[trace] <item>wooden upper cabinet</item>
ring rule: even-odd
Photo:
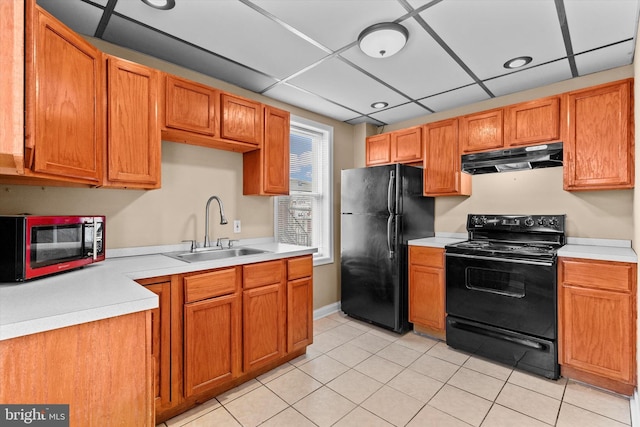
[[[503,147],[503,109],[497,109],[459,117],[460,135],[460,142],[461,152],[466,153],[484,151]]]
[[[458,119],[452,119],[433,123],[424,126],[425,141],[424,146],[424,181],[423,190],[425,196],[460,195],[471,195],[471,175],[461,172],[461,165],[458,141]]]
[[[509,106],[505,110],[504,137],[506,146],[530,145],[552,141],[558,141],[560,137],[560,96],[554,96]]]
[[[164,128],[172,129],[209,136],[217,136],[218,91],[208,86],[167,74],[164,80]]]
[[[633,81],[629,79],[572,92],[565,94],[564,103],[567,109],[567,127],[563,129],[564,151],[564,190],[587,190],[633,188],[634,184],[634,133],[632,92],[633,94]]]
[[[262,145],[263,135],[263,125],[264,121],[262,104],[258,102],[227,93],[220,93],[221,122],[220,127],[220,137],[226,139],[258,145]]]
[[[264,139],[261,149],[243,153],[243,195],[288,195],[290,178],[290,116],[289,112],[265,105],[264,110]]]
[[[119,187],[156,188],[160,186],[161,141],[158,114],[159,71],[115,57],[107,56],[107,156],[105,185]]]
[[[399,131],[391,132],[391,163],[405,163],[418,162],[422,161],[422,126],[418,126]]]
[[[15,175],[24,175],[24,66],[25,52],[24,38],[25,34],[24,1],[2,1],[0,5],[0,44],[4,47],[0,62],[0,92],[2,96],[0,100],[0,174]]]
[[[104,128],[104,75],[103,58],[100,51],[38,6],[33,2],[27,2],[26,89],[26,111],[25,164],[37,176],[87,183],[97,185],[101,183],[103,176]]]
[[[366,166],[372,166],[376,165],[387,164],[391,162],[391,137],[389,133],[366,137]]]

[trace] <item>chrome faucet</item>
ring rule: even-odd
[[[209,228],[209,209],[211,201],[215,199],[218,203],[220,211],[220,218],[221,216],[220,224],[223,225],[228,223],[228,222],[224,214],[223,205],[222,201],[219,197],[214,195],[209,198],[206,204],[205,223],[205,228],[204,247],[210,247]]]

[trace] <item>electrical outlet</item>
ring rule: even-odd
[[[239,220],[234,220],[233,225],[233,232],[236,233],[240,233],[241,231],[241,221]]]

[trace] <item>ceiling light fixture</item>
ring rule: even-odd
[[[386,102],[375,102],[371,104],[371,107],[375,109],[379,109],[387,107],[389,104]]]
[[[528,64],[532,61],[532,57],[528,56],[520,56],[522,57],[517,57],[509,60],[503,64],[503,67],[509,69],[514,69],[522,67]]]
[[[366,54],[374,58],[387,58],[399,52],[406,44],[408,37],[408,30],[403,26],[397,23],[387,22],[372,25],[363,30],[358,37],[359,48]]]
[[[157,9],[163,10],[167,10],[171,9],[176,6],[175,5],[175,0],[141,0],[142,2],[151,7]]]

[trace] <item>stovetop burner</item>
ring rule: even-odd
[[[564,229],[565,215],[550,216],[532,215],[468,215],[467,227],[470,240],[446,246],[446,250],[451,253],[456,252],[470,255],[493,256],[507,258],[544,259],[555,258],[557,251],[565,242]]]

